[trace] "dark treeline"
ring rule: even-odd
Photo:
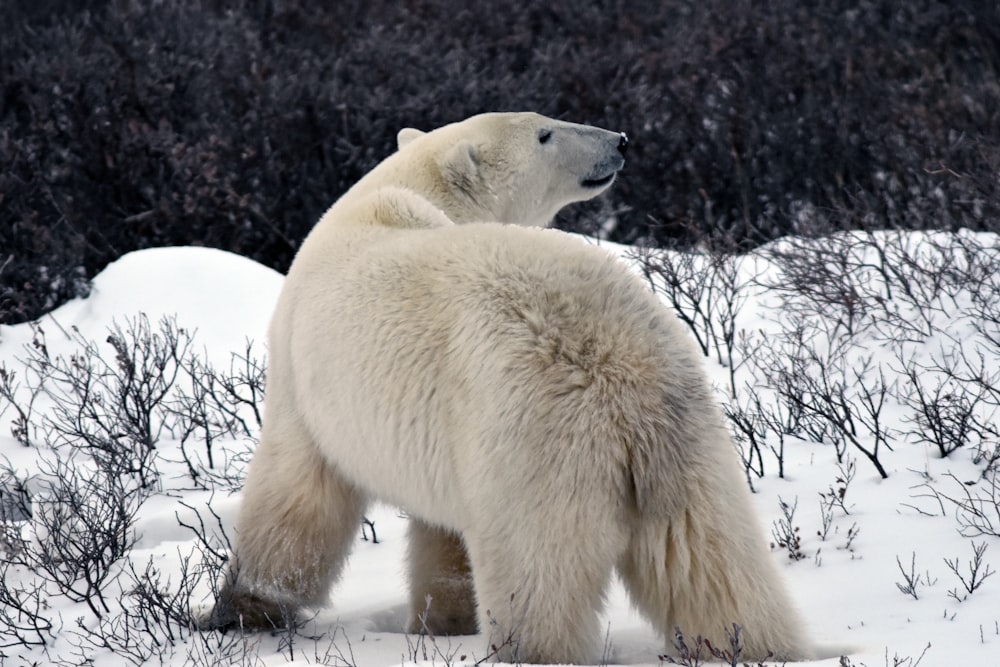
[[[284,272],[303,236],[330,203],[394,147],[395,134],[404,125],[427,129],[486,110],[526,110],[628,132],[633,141],[625,174],[606,197],[563,213],[558,225],[629,243],[661,245],[707,242],[746,248],[789,233],[816,234],[835,228],[880,227],[998,229],[1000,223],[1000,9],[988,0],[775,0],[669,0],[654,2],[530,0],[519,7],[490,2],[355,0],[266,0],[143,2],[136,0],[3,0],[4,28],[0,43],[0,323],[28,320],[87,290],[87,278],[131,249],[162,245],[199,244],[233,250]]]

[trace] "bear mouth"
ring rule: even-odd
[[[609,174],[599,178],[591,178],[585,179],[580,183],[584,188],[593,189],[605,187],[611,184],[611,183],[615,178],[617,172],[612,172]]]

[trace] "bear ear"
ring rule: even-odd
[[[444,153],[441,163],[442,170],[449,174],[457,182],[468,181],[472,179],[478,171],[479,160],[478,149],[473,143],[467,140],[462,140],[452,146]]]
[[[426,133],[414,128],[404,128],[397,133],[397,141],[398,149],[402,149],[414,140]]]

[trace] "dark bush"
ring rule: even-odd
[[[533,0],[516,9],[490,2],[351,0],[333,3],[281,0],[78,1],[8,0],[0,59],[0,323],[27,320],[88,289],[86,279],[129,250],[156,245],[197,244],[227,248],[284,271],[304,235],[331,201],[394,148],[395,132],[407,125],[428,129],[481,111],[525,109],[630,132],[634,142],[627,173],[607,197],[563,214],[560,225],[630,243],[688,243],[710,237],[747,246],[791,232],[812,233],[824,227],[996,228],[1000,203],[1000,9],[983,0],[835,0],[831,2],[687,0],[630,3]]]

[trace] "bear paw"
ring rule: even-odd
[[[220,630],[224,632],[233,629],[252,631],[283,629],[293,626],[295,622],[295,610],[290,605],[272,601],[251,593],[241,592],[233,592],[224,590],[219,596],[214,606],[210,609],[204,607],[191,611],[195,626],[200,630]]]

